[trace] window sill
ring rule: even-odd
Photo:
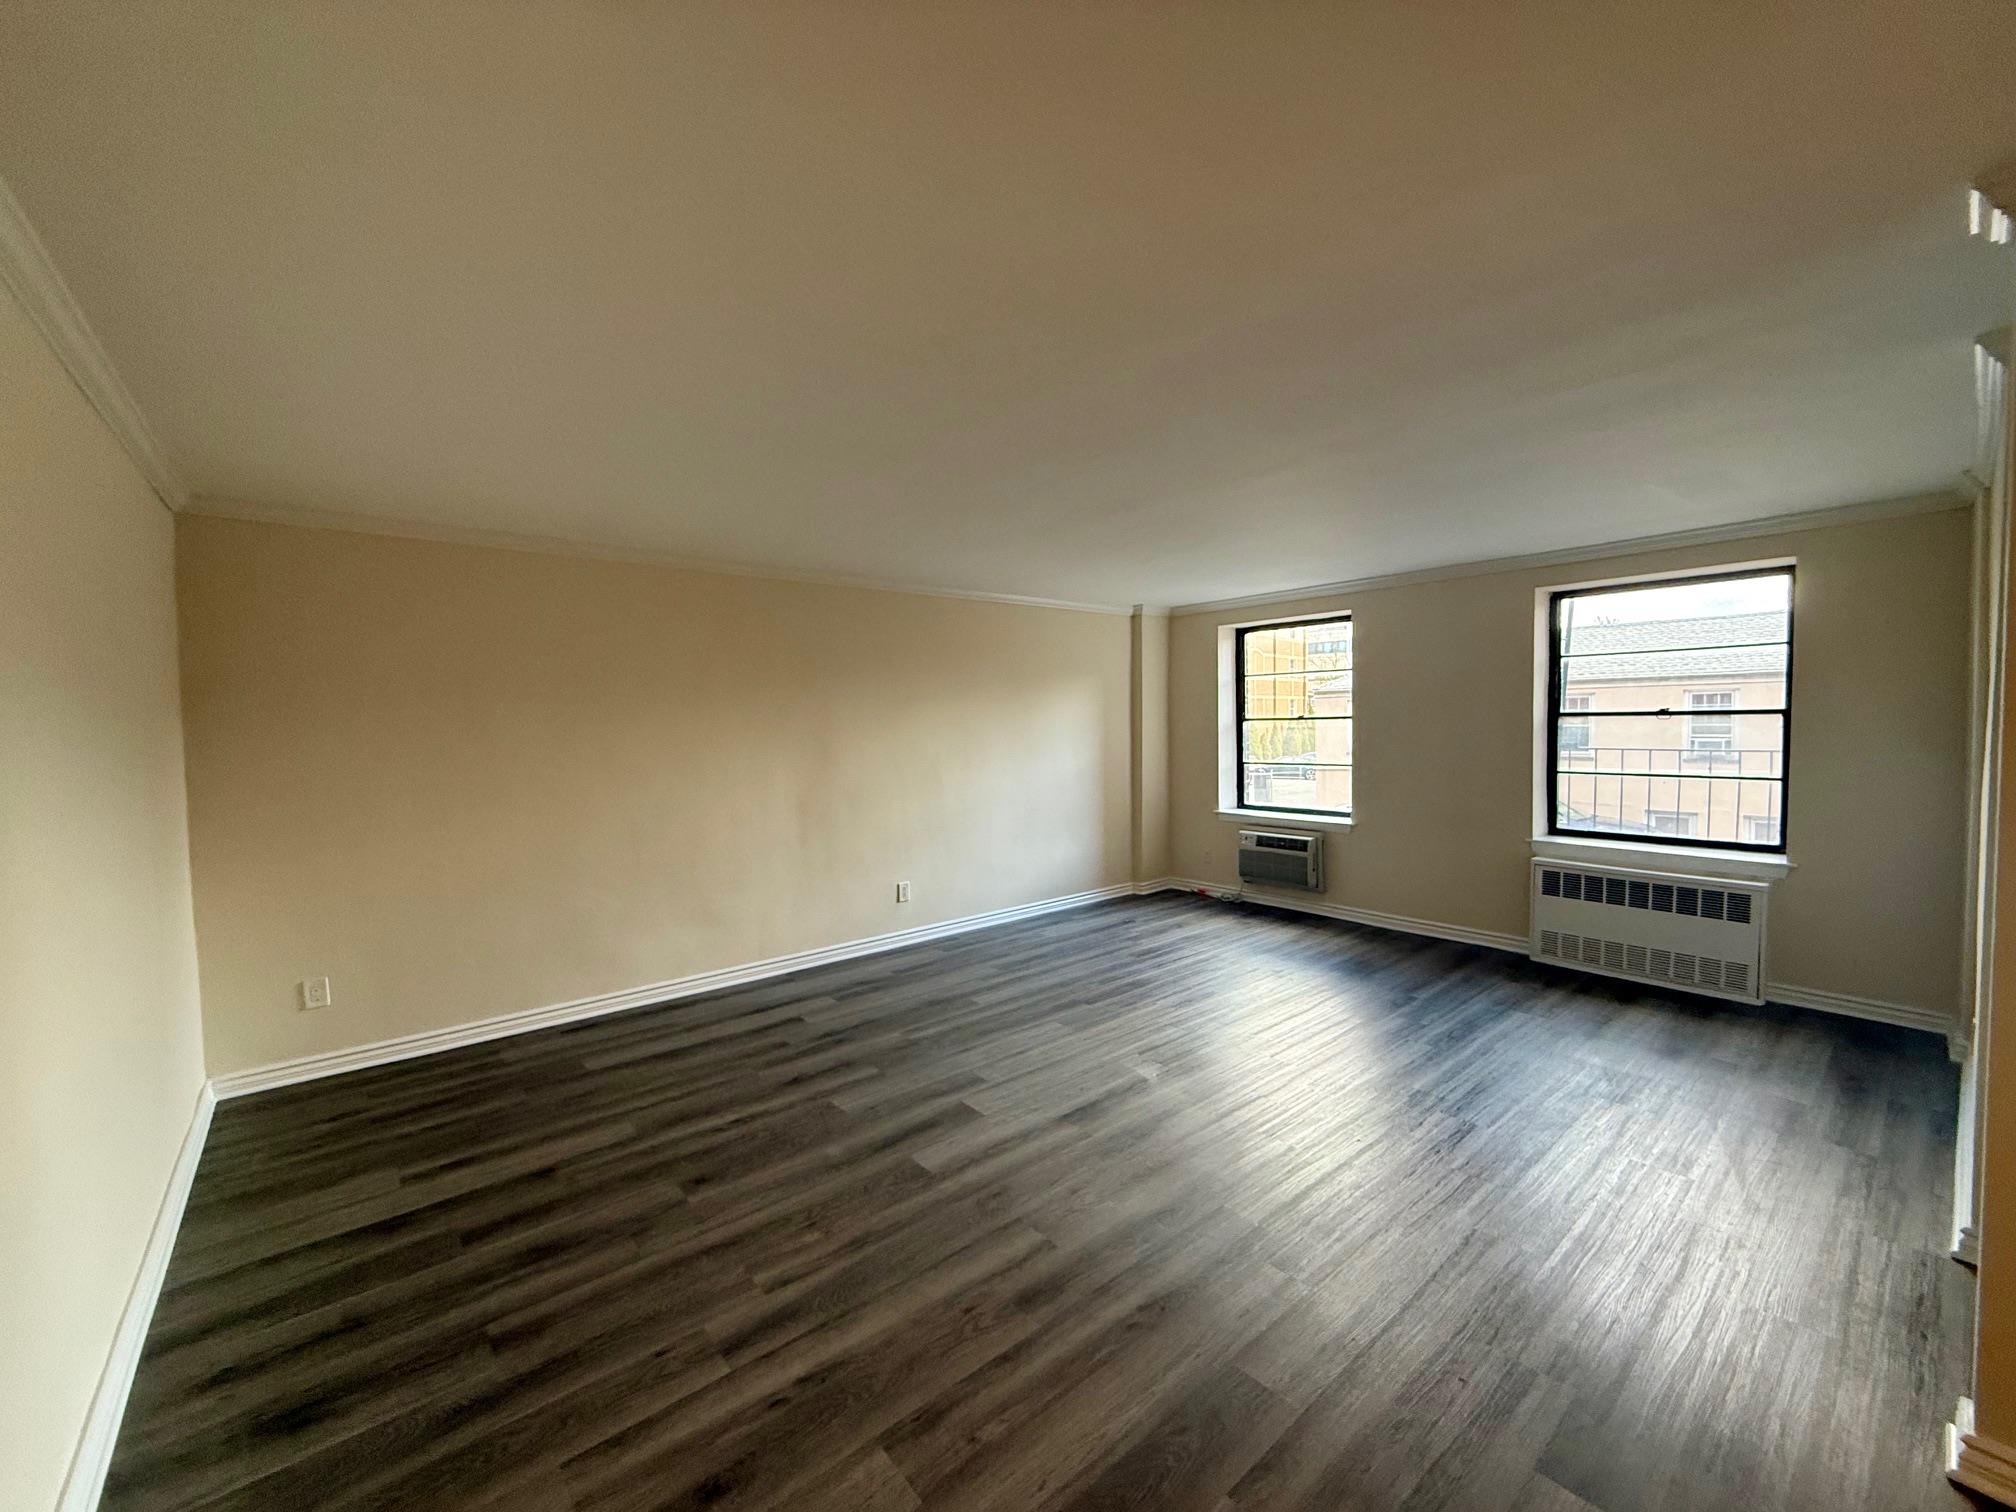
[[[1532,854],[1543,858],[1640,867],[1683,875],[1763,881],[1774,881],[1787,876],[1795,864],[1782,855],[1690,847],[1665,846],[1639,841],[1622,841],[1556,835],[1532,837]]]
[[[1349,816],[1276,810],[1253,810],[1220,807],[1216,812],[1219,818],[1248,825],[1269,823],[1291,827],[1310,827],[1344,829],[1353,827],[1355,820]]]

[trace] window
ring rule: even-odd
[[[1691,712],[1688,718],[1686,748],[1691,756],[1711,759],[1734,750],[1734,715],[1729,712]],[[1731,711],[1735,708],[1735,691],[1689,691],[1685,697],[1688,710]]]
[[[1311,635],[1306,644],[1307,653],[1313,658],[1342,655],[1347,657],[1350,649],[1349,625],[1342,631],[1319,629]]]
[[[1547,798],[1551,834],[1649,838],[1658,843],[1775,851],[1784,850],[1792,656],[1793,570],[1774,568],[1554,593],[1550,605]]]
[[[1571,752],[1583,752],[1589,750],[1589,725],[1587,719],[1575,716],[1592,708],[1593,696],[1586,694],[1565,694],[1561,699],[1563,715],[1559,727],[1559,749],[1564,755]]]
[[[1236,631],[1237,777],[1239,803],[1242,807],[1347,816],[1352,810],[1353,710],[1352,624],[1348,616],[1251,627]]]

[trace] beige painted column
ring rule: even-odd
[[[1139,886],[1166,878],[1169,868],[1168,831],[1168,614],[1136,605],[1132,616],[1132,680],[1131,684],[1132,880]]]

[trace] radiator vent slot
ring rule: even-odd
[[[1536,959],[1588,968],[1616,976],[1757,1002],[1764,977],[1763,951],[1768,888],[1765,884],[1700,882],[1632,869],[1573,867],[1538,860],[1534,864],[1531,950]]]
[[[1547,898],[1559,898],[1743,924],[1751,923],[1755,890],[1714,888],[1652,880],[1646,877],[1607,875],[1540,867],[1540,896]]]
[[[1751,992],[1752,968],[1749,963],[1607,939],[1552,930],[1542,930],[1537,957],[1570,964],[1598,966],[1609,972],[1685,987],[1696,987],[1747,997]]]

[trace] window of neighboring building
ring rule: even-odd
[[[1785,567],[1557,592],[1551,596],[1548,720],[1547,806],[1552,833],[1773,851],[1785,849],[1786,770],[1791,684],[1793,571]]]
[[[1235,638],[1237,704],[1237,793],[1242,807],[1341,816],[1352,813],[1353,717],[1352,623],[1348,616],[1241,628]]]
[[[1568,694],[1561,697],[1562,715],[1559,727],[1559,749],[1564,753],[1586,751],[1589,747],[1589,727],[1587,718],[1578,717],[1592,707],[1593,697],[1587,694]]]
[[[1735,736],[1733,712],[1737,694],[1732,690],[1689,691],[1686,696],[1686,706],[1690,712],[1687,719],[1686,748],[1690,756],[1712,758],[1733,751]]]

